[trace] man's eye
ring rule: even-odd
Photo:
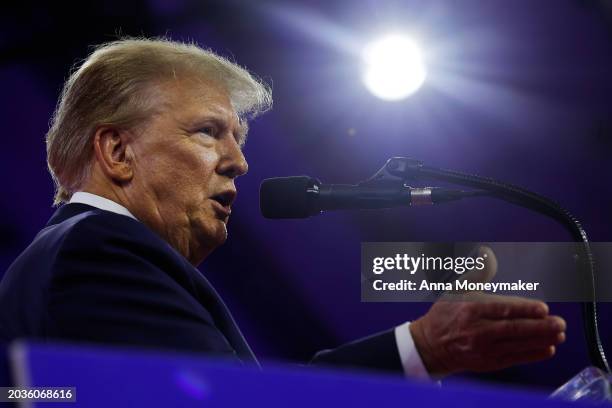
[[[206,127],[199,129],[199,131],[197,132],[213,137],[217,136],[216,135],[216,129],[213,127]]]

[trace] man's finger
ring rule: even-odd
[[[498,350],[506,350],[509,352],[521,352],[545,348],[552,345],[553,346],[559,345],[565,341],[566,337],[565,332],[559,332],[549,335],[522,338],[506,339],[500,339],[495,345]]]
[[[484,267],[481,271],[475,268],[461,276],[459,280],[477,283],[484,283],[489,282],[496,276],[498,264],[495,254],[491,248],[487,246],[482,246],[478,248],[477,256],[484,258]]]
[[[490,319],[532,318],[541,318],[546,316],[549,310],[547,305],[541,301],[515,297],[487,296],[475,301],[476,307],[479,317]]]
[[[555,354],[556,350],[555,346],[549,346],[547,347],[541,348],[528,351],[512,352],[505,355],[499,358],[499,368],[503,368],[518,364],[524,364],[539,361],[550,358]]]
[[[549,316],[542,319],[518,319],[496,320],[488,322],[482,329],[481,335],[488,336],[493,343],[502,340],[518,340],[531,337],[551,337],[555,336],[559,333],[564,332],[566,328],[566,324],[564,320],[557,316]]]

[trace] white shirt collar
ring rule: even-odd
[[[73,194],[69,202],[70,203],[80,203],[88,205],[107,211],[126,216],[131,218],[137,221],[137,219],[128,209],[117,203],[113,201],[95,194],[80,191]]]

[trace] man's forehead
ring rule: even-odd
[[[182,80],[175,80],[163,85],[165,93],[176,103],[192,106],[195,108],[206,106],[215,106],[219,108],[218,110],[224,110],[231,114],[234,111],[229,93],[225,87],[213,81],[209,81],[192,79],[184,79]]]
[[[221,85],[212,81],[198,80],[190,79],[192,80],[177,80],[173,81],[169,84],[163,84],[163,92],[167,97],[170,107],[180,108],[182,112],[191,115],[214,115],[227,118],[237,122],[241,122],[240,118],[232,104],[229,92]]]

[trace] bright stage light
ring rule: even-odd
[[[363,80],[367,88],[376,96],[385,100],[399,100],[405,98],[415,92],[424,82],[426,75],[425,67],[420,50],[415,42],[409,38],[399,35],[389,35],[370,44],[364,49],[363,56],[365,63],[365,71],[363,75]]]

